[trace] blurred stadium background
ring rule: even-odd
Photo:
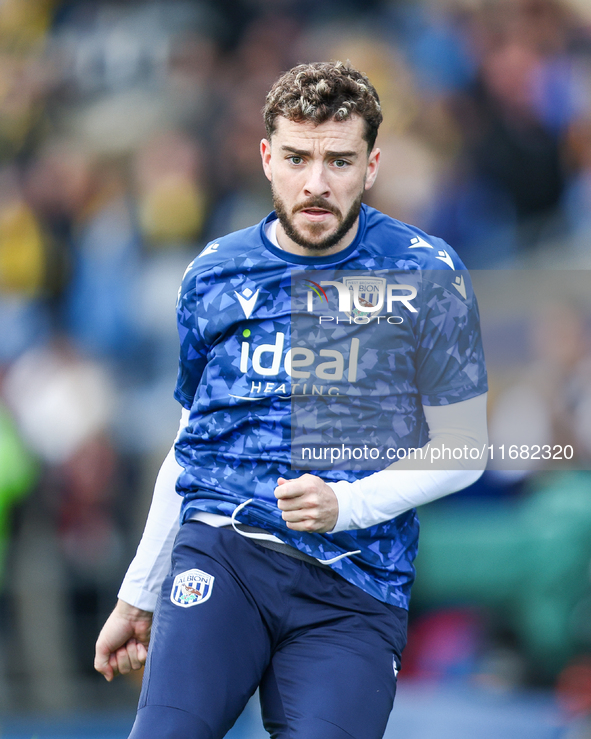
[[[258,153],[264,95],[277,74],[300,61],[347,58],[371,77],[383,101],[382,172],[367,201],[386,212],[446,238],[472,270],[561,271],[567,285],[575,271],[584,286],[545,313],[493,297],[494,321],[483,308],[486,349],[491,359],[491,431],[499,440],[518,425],[530,442],[574,444],[578,470],[490,470],[476,487],[425,509],[408,648],[388,737],[433,739],[591,738],[591,429],[591,251],[591,2],[585,0],[95,0],[0,0],[0,736],[6,739],[42,737],[118,739],[127,736],[139,688],[137,676],[108,685],[92,669],[93,645],[140,535],[157,469],[175,434],[179,413],[172,396],[178,354],[173,305],[183,269],[208,240],[259,220],[272,208]],[[231,734],[236,739],[264,737],[256,708],[251,705]]]

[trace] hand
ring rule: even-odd
[[[107,620],[100,633],[96,645],[94,668],[103,675],[109,683],[117,674],[126,674],[133,670],[139,669],[144,665],[146,660],[153,614],[130,605],[120,599],[115,608]]]
[[[323,533],[331,531],[336,524],[338,517],[338,502],[334,491],[319,477],[309,474],[305,474],[301,477],[291,480],[278,478],[278,486],[274,491],[282,517],[289,529],[300,531]]]

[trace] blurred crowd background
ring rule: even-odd
[[[126,679],[113,689],[92,671],[93,644],[140,536],[157,470],[175,434],[180,410],[172,398],[178,351],[173,305],[184,268],[209,240],[258,221],[271,210],[269,186],[261,171],[258,144],[264,133],[260,112],[269,86],[281,72],[302,61],[348,59],[371,77],[382,99],[385,120],[379,136],[383,168],[367,202],[387,213],[445,238],[473,270],[586,270],[591,268],[591,4],[585,0],[145,0],[113,1],[1,0],[0,11],[0,711],[133,706],[138,680]],[[554,689],[562,710],[583,720],[591,711],[591,485],[588,471],[544,473],[531,468],[526,475],[490,471],[478,487],[426,509],[405,676],[442,682],[471,681],[496,692],[539,684]],[[591,433],[590,306],[580,295],[552,311],[554,342],[547,341],[546,320],[510,333],[514,315],[505,313],[502,333],[490,328],[490,342],[511,340],[522,359],[521,369],[501,365],[491,381],[492,400],[534,420],[534,439],[560,443],[578,436],[579,466],[589,466]]]

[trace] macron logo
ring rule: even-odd
[[[420,237],[416,237],[411,239],[411,243],[409,248],[420,248],[418,247],[428,248],[432,249],[434,247],[427,242],[421,238]]]
[[[253,294],[252,290],[247,288],[240,294],[236,291],[234,291],[236,296],[237,297],[244,312],[246,319],[250,318],[256,303],[257,298],[259,293],[259,289]]]
[[[451,269],[454,269],[454,265],[452,260],[448,252],[444,250],[440,250],[439,252],[438,250],[438,255],[436,258],[442,261],[448,265]]]
[[[463,276],[456,276],[455,280],[452,284],[464,299],[466,299],[467,295],[465,287],[464,278]]]
[[[205,255],[217,252],[217,251],[219,247],[219,243],[215,243],[208,246],[199,254],[198,258],[200,258]]]

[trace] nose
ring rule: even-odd
[[[314,162],[307,168],[307,177],[304,188],[304,194],[308,197],[321,196],[327,198],[330,194],[330,188],[326,174],[326,170],[323,162]]]

